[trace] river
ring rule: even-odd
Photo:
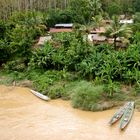
[[[54,100],[47,102],[41,100],[35,96],[30,92],[28,88],[0,86],[0,140],[140,140],[139,134],[140,130],[140,112],[135,111],[134,115],[131,122],[125,130],[126,131],[120,131],[118,127],[118,123],[111,127],[107,124],[109,120],[115,111],[116,110],[111,110],[100,112],[93,112],[83,111],[76,109],[72,108],[69,101],[58,100]]]

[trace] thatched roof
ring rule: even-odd
[[[104,27],[101,27],[97,28],[93,30],[90,31],[91,34],[95,34],[104,33],[105,32],[105,28]]]

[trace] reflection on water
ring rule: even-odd
[[[124,132],[119,131],[118,123],[111,127],[108,124],[109,119],[113,114],[115,110],[112,110],[100,112],[90,112],[73,109],[68,101],[55,100],[48,102],[43,101],[31,94],[27,88],[20,88],[12,87],[0,86],[0,140],[41,140],[125,140],[139,140],[140,124],[140,113],[135,111],[132,121]]]

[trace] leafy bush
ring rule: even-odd
[[[31,70],[25,73],[27,73],[27,76],[26,76],[28,79],[33,81],[34,87],[37,90],[43,92],[50,91],[49,93],[47,92],[46,94],[48,93],[50,97],[51,96],[54,96],[52,97],[53,99],[55,95],[50,95],[54,93],[50,93],[53,92],[55,90],[54,87],[54,86],[58,84],[55,84],[55,83],[61,80],[73,80],[72,77],[75,77],[73,75],[63,70],[64,71],[55,71],[57,70],[45,71],[46,72],[39,70]],[[52,89],[51,87],[52,85]]]
[[[0,63],[7,62],[5,61],[11,60],[15,60],[16,57],[20,57],[24,59],[27,65],[31,54],[31,48],[34,42],[37,37],[44,33],[44,31],[46,28],[44,24],[43,24],[44,22],[42,18],[37,14],[39,13],[31,12],[22,12],[20,13],[16,13],[11,16],[5,23],[6,24],[1,24],[1,21],[0,24],[0,28],[3,39],[0,40],[0,53],[4,53],[0,55],[1,56]]]
[[[51,10],[48,12],[48,16],[46,20],[47,25],[48,27],[52,27],[56,24],[61,23],[71,23],[72,21],[72,14],[69,10],[65,9],[67,10],[62,9],[64,10],[56,9],[58,10],[54,9],[56,10]]]
[[[4,39],[6,31],[6,25],[4,21],[0,20],[0,39]]]
[[[64,98],[64,96],[67,97],[64,95],[64,87],[63,87],[64,86],[64,83],[63,82],[58,82],[53,84],[52,86],[49,87],[48,90],[47,94],[51,99],[56,99],[56,98]],[[64,96],[63,95],[64,95]]]
[[[108,84],[105,84],[104,87],[104,91],[107,95],[106,96],[113,98],[114,94],[116,93],[120,93],[120,89],[118,84],[113,82],[111,81],[113,80],[109,80]]]
[[[5,64],[3,64],[4,69],[7,71],[14,71],[23,72],[24,71],[26,67],[24,61],[20,59],[16,59],[18,60],[10,61],[9,61]]]
[[[94,111],[97,110],[97,106],[99,105],[97,105],[102,98],[103,98],[102,95],[104,91],[103,90],[103,86],[95,86],[91,83],[90,82],[82,81],[83,82],[79,82],[77,92],[73,94],[72,99],[72,103],[73,107],[77,108],[81,108],[81,109]]]
[[[65,33],[58,35],[57,33],[54,37],[54,41],[59,41],[60,45],[61,44],[58,48],[53,46],[54,45],[50,43],[46,43],[44,47],[40,49],[35,52],[34,53],[30,62],[31,66],[31,67],[38,68],[47,69],[62,70],[64,69],[71,72],[75,72],[81,77],[86,78],[92,80],[96,79],[97,77],[101,79],[102,82],[108,83],[110,81],[108,80],[117,81],[122,81],[126,83],[130,83],[134,84],[136,82],[140,79],[139,73],[140,65],[140,58],[139,56],[140,52],[139,45],[131,45],[125,50],[115,50],[110,46],[105,44],[99,45],[97,46],[99,47],[92,46],[86,42],[81,42],[77,37],[77,36],[72,33]]]
[[[4,63],[9,60],[10,54],[11,54],[10,51],[11,53],[11,48],[9,46],[7,41],[5,40],[0,40],[0,67],[2,63]]]

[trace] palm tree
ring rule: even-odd
[[[114,16],[112,22],[109,26],[107,26],[105,33],[100,34],[103,35],[107,37],[108,38],[113,38],[114,42],[114,46],[116,49],[117,38],[119,38],[123,40],[121,41],[129,42],[129,38],[130,38],[132,33],[132,29],[130,27],[129,28],[127,24],[123,24],[123,25],[119,23],[119,18],[116,16]]]
[[[92,20],[93,22],[91,26],[95,29],[100,28],[102,25],[103,27],[103,17],[101,15],[97,15],[93,17],[92,16]]]

